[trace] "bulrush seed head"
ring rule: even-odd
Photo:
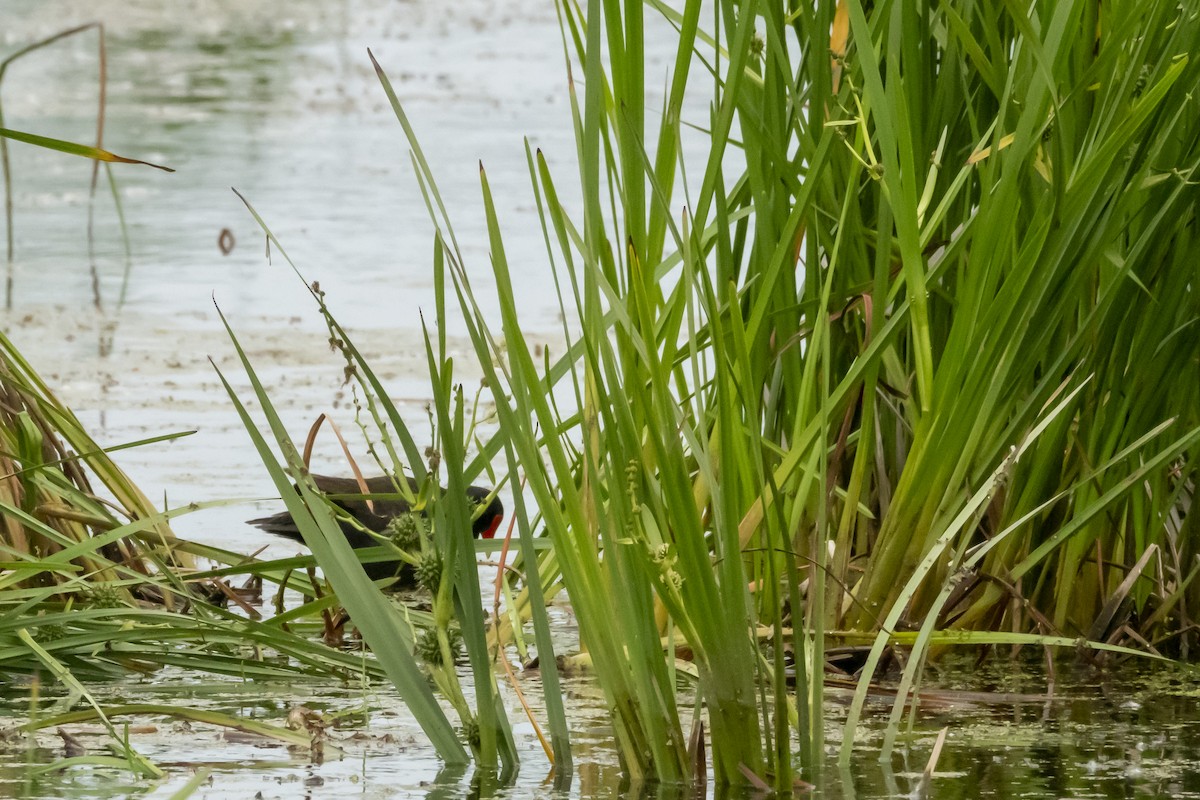
[[[420,561],[415,568],[415,574],[418,584],[432,593],[436,594],[439,588],[444,564],[441,554],[435,550],[422,554]]]
[[[423,662],[432,666],[441,666],[443,661],[436,631],[432,629],[424,629],[418,636],[415,642],[415,653]]]
[[[462,728],[462,734],[463,738],[472,749],[478,749],[480,745],[480,730],[479,725],[476,719],[472,718],[465,721]]]
[[[422,534],[428,532],[428,524],[426,519],[418,513],[410,512],[392,518],[388,523],[385,529],[385,533],[401,550],[414,550],[419,547]]]
[[[89,605],[94,608],[120,608],[126,605],[122,592],[117,588],[109,584],[98,584],[91,587],[88,593]]]

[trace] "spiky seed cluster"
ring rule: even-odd
[[[437,551],[430,551],[423,554],[415,568],[415,576],[419,585],[432,593],[436,594],[439,588],[444,564],[441,554]]]
[[[636,515],[640,512],[639,493],[639,482],[641,467],[637,459],[631,459],[628,463],[625,470],[626,480],[626,490],[630,503],[632,513]]]
[[[441,666],[443,659],[436,632],[432,629],[424,629],[417,637],[415,643],[415,653],[423,662],[432,666]]]
[[[126,605],[122,592],[117,588],[109,584],[99,584],[91,587],[88,596],[89,605],[94,608],[120,608]]]
[[[475,718],[471,718],[464,721],[461,731],[463,738],[472,749],[478,749],[480,745],[480,730],[478,722]]]
[[[464,646],[463,637],[460,629],[456,627],[450,627],[447,632],[450,649],[452,658],[456,663],[462,660],[464,653]]]
[[[762,58],[765,48],[765,39],[757,32],[751,37],[750,48],[750,53],[753,58],[758,59]]]
[[[683,577],[674,567],[676,559],[672,546],[668,543],[663,543],[651,549],[650,554],[651,561],[658,565],[663,581],[677,592],[681,588],[683,583]]]
[[[401,550],[416,550],[419,546],[422,534],[428,532],[428,522],[424,517],[414,511],[391,518],[385,529],[385,533]]]
[[[61,640],[67,635],[67,627],[62,624],[46,624],[38,626],[35,630],[34,638],[38,642],[43,644]]]
[[[443,665],[442,653],[436,629],[428,628],[421,631],[417,637],[414,648],[416,655],[425,663],[431,666],[438,667]],[[456,662],[461,659],[463,652],[463,642],[461,632],[456,628],[450,628],[446,631],[452,660]]]
[[[684,580],[682,575],[678,571],[671,569],[664,572],[664,580],[676,591],[681,590]]]

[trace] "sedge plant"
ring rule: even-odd
[[[1196,14],[1175,3],[863,3],[858,0],[795,7],[768,2],[649,4],[675,31],[676,55],[657,117],[650,119],[645,70],[646,4],[560,2],[579,174],[565,182],[542,153],[530,153],[530,173],[564,317],[564,355],[541,364],[523,335],[496,202],[480,172],[501,322],[484,319],[436,181],[401,105],[386,82],[439,235],[436,262],[450,277],[494,398],[504,447],[511,449],[546,529],[589,656],[612,712],[621,761],[632,778],[696,779],[676,687],[683,652],[708,721],[717,781],[790,784],[797,766],[814,776],[821,756],[823,645],[829,635],[875,637],[845,738],[847,748],[881,649],[906,641],[915,651],[903,686],[914,687],[924,655],[947,642],[1063,645],[1085,638],[1101,653],[1194,648],[1186,609],[1195,603],[1193,495],[1200,430],[1195,329],[1200,312],[1191,259],[1197,195]],[[681,156],[684,124],[705,134],[708,148],[698,163]],[[687,96],[709,82],[708,118],[685,120]]]

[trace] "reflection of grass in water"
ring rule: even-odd
[[[87,222],[88,255],[95,310],[105,315],[98,344],[100,355],[107,355],[111,350],[120,312],[125,303],[132,266],[132,251],[118,186],[108,162],[94,159],[90,183]],[[113,201],[123,248],[124,262],[119,293],[114,307],[106,311],[102,297],[101,278],[96,259],[96,239],[95,222],[96,194],[102,162]],[[95,149],[102,149],[107,95],[107,59],[103,23],[89,23],[62,31],[21,48],[0,61],[0,95],[3,89],[3,79],[9,66],[20,59],[67,38],[95,30],[98,38],[97,68],[98,75]],[[12,180],[7,138],[0,136],[0,170],[3,176],[5,199],[6,246],[5,309],[13,308],[15,268]],[[3,106],[0,101],[0,128],[4,128]]]
[[[985,695],[959,696],[954,689],[985,693],[995,688],[1004,670],[990,665],[976,671],[967,660],[953,658],[949,664],[938,663],[938,679],[929,687],[939,702],[924,704],[911,731],[902,733],[896,753],[882,765],[878,760],[888,727],[886,714],[868,714],[860,725],[850,769],[839,777],[842,783],[853,782],[860,797],[896,796],[885,787],[898,786],[902,795],[918,782],[938,731],[948,725],[951,732],[933,778],[931,796],[976,797],[990,792],[997,796],[1062,797],[1072,788],[1095,793],[1112,786],[1105,795],[1122,796],[1131,781],[1153,795],[1157,781],[1185,781],[1200,752],[1200,708],[1193,698],[1173,703],[1173,691],[1194,669],[1174,667],[1147,669],[1137,661],[1102,671],[1060,669],[1053,702],[988,702]],[[1009,671],[1030,667],[1029,683],[1045,683],[1035,664],[1018,662]],[[830,734],[830,742],[839,739],[839,732]]]

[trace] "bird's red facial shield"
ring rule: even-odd
[[[482,531],[481,536],[485,539],[491,539],[493,538],[501,523],[503,518],[503,513],[494,515],[487,528]]]

